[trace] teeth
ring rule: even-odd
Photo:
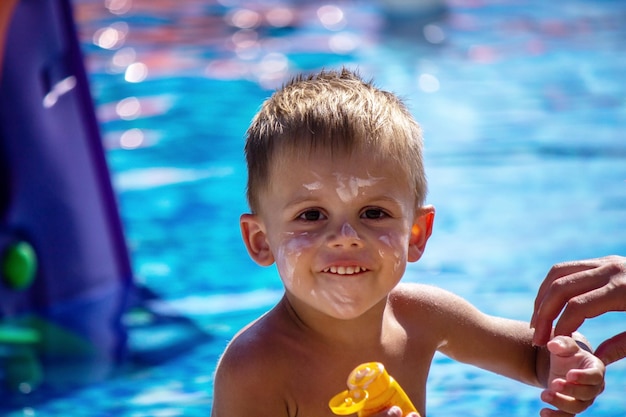
[[[329,272],[334,274],[343,275],[350,275],[355,274],[366,271],[366,268],[363,268],[359,266],[350,266],[346,267],[342,266],[331,266],[331,267],[324,269],[323,272]]]

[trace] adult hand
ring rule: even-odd
[[[608,256],[600,258],[562,263],[552,267],[540,287],[535,302],[533,315],[531,319],[531,327],[535,329],[533,341],[536,345],[545,345],[551,337],[553,321],[562,313],[555,326],[554,335],[569,335],[580,327],[586,318],[593,318],[610,311],[626,311],[626,257],[616,256]],[[603,341],[594,352],[606,365],[626,357],[626,331]]]

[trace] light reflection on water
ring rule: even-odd
[[[58,415],[90,406],[85,415],[205,415],[210,406],[213,366],[226,342],[239,328],[271,306],[281,294],[274,268],[260,269],[250,261],[239,238],[238,217],[246,209],[242,138],[248,122],[262,101],[293,72],[347,64],[374,78],[378,85],[402,94],[424,128],[430,188],[429,201],[438,208],[435,232],[423,260],[409,268],[406,279],[437,284],[462,295],[489,313],[528,320],[537,286],[553,262],[626,252],[626,144],[622,132],[626,121],[626,53],[626,6],[620,2],[517,3],[451,1],[447,16],[429,22],[422,30],[414,30],[401,19],[390,31],[376,2],[291,2],[75,0],[77,16],[135,268],[139,278],[214,336],[215,340],[167,364],[138,375],[119,377],[41,406],[35,415]],[[428,414],[438,416],[536,415],[541,407],[537,391],[436,356],[428,389]],[[587,415],[623,416],[626,405],[623,395],[626,365],[619,363],[609,368],[607,390]],[[610,314],[585,325],[584,330],[594,344],[624,329],[622,315]]]

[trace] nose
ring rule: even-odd
[[[347,221],[338,227],[330,236],[328,242],[329,246],[334,247],[350,247],[357,248],[362,246],[363,242],[356,231]]]

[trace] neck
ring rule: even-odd
[[[301,302],[287,293],[281,302],[293,323],[304,336],[309,335],[328,344],[339,345],[349,348],[356,348],[360,346],[374,346],[380,344],[383,338],[383,330],[385,321],[390,319],[391,314],[386,297],[359,317],[351,319],[339,319],[325,314]]]

